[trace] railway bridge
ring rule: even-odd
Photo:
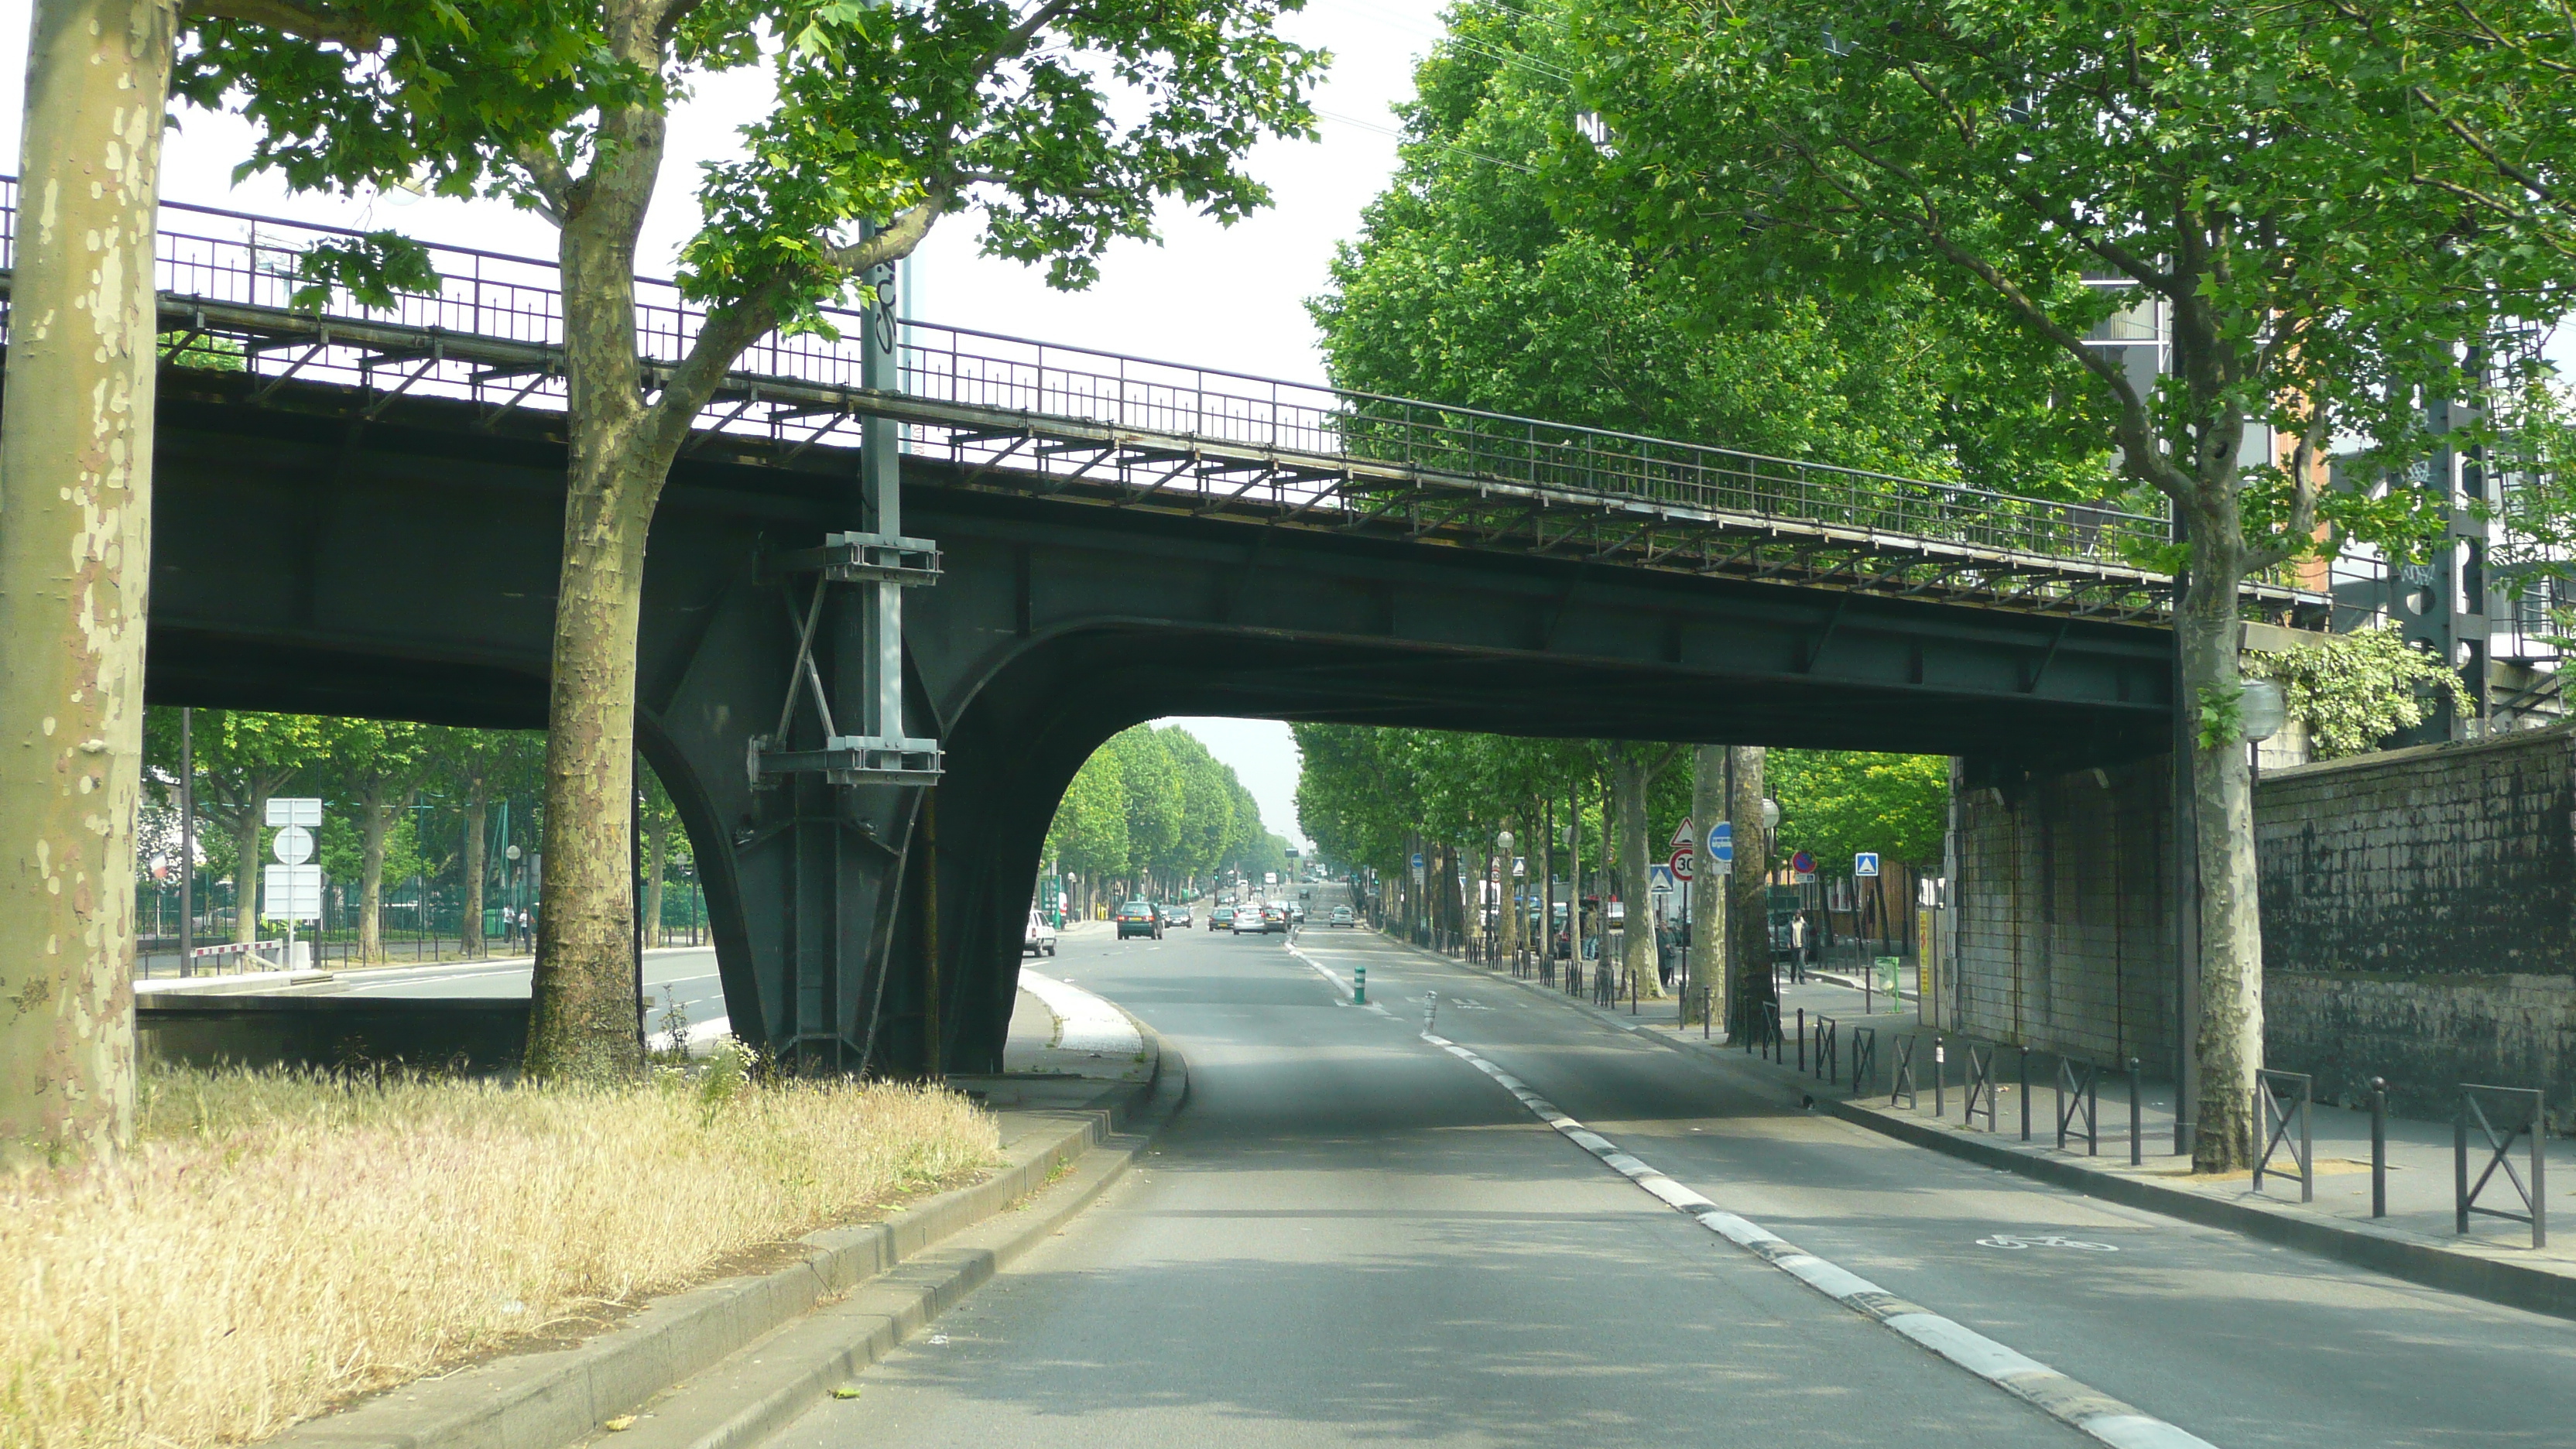
[[[640,647],[639,748],[675,798],[700,863],[730,1019],[740,1034],[820,1070],[993,1070],[1013,1003],[1021,925],[1053,806],[1084,758],[1113,732],[1161,714],[1225,715],[1598,736],[1941,752],[2072,767],[2164,752],[2172,730],[2171,581],[2150,566],[2164,519],[945,328],[883,311],[835,315],[839,336],[772,337],[750,353],[676,466],[650,538]],[[166,355],[159,396],[148,685],[154,703],[333,713],[491,727],[542,728],[564,494],[560,312],[550,263],[436,247],[442,290],[378,309],[296,296],[293,258],[328,229],[171,205],[159,245]],[[670,287],[649,286],[638,304],[646,358],[677,359],[696,319]],[[2321,613],[2325,596],[2259,584],[2245,593],[2253,614]]]

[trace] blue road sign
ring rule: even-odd
[[[1871,852],[1856,853],[1853,873],[1857,877],[1874,877],[1880,874],[1879,864],[1880,858],[1878,853]]]
[[[1415,852],[1411,858],[1411,869],[1417,873],[1425,870],[1425,857],[1421,852]]]
[[[1713,861],[1731,864],[1733,858],[1732,833],[1731,822],[1720,821],[1711,828],[1708,841],[1708,854]]]

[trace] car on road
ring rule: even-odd
[[[1301,902],[1291,902],[1288,907],[1291,923],[1299,925],[1304,924],[1307,918],[1307,907]]]
[[[1232,929],[1236,919],[1236,908],[1229,904],[1219,904],[1211,909],[1207,928],[1211,933],[1220,929]]]
[[[1144,936],[1159,940],[1164,936],[1164,924],[1161,910],[1151,902],[1133,899],[1120,907],[1115,918],[1117,940],[1125,940],[1132,936]]]
[[[1164,917],[1167,925],[1188,928],[1194,926],[1194,916],[1192,907],[1186,904],[1175,904],[1164,907]]]
[[[1328,926],[1336,928],[1355,928],[1355,919],[1353,911],[1348,906],[1334,907],[1328,918]]]
[[[1056,929],[1041,911],[1033,907],[1029,913],[1024,940],[1023,954],[1051,957],[1056,956],[1058,936]]]
[[[1279,903],[1264,903],[1262,910],[1263,928],[1265,932],[1284,933],[1290,929],[1289,911],[1286,905]]]
[[[1237,907],[1231,925],[1234,934],[1260,934],[1269,929],[1265,920],[1263,907],[1257,903],[1247,902]]]

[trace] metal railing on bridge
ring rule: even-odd
[[[764,337],[741,358],[699,428],[796,456],[817,443],[855,445],[863,417],[901,421],[907,452],[957,464],[962,485],[1335,529],[1381,532],[1521,552],[2059,611],[2134,617],[2162,613],[2171,583],[2151,562],[2170,536],[2166,518],[2101,503],[2074,504],[1423,401],[1321,387],[848,310],[826,310],[830,331]],[[441,397],[475,404],[485,427],[520,409],[561,411],[565,392],[560,282],[553,262],[464,247],[429,246],[441,285],[373,309],[340,291],[313,305],[298,264],[313,245],[354,234],[334,228],[166,202],[157,253],[166,354],[177,363],[250,373],[263,399],[295,379],[353,386],[370,415],[405,397]],[[638,284],[638,344],[651,379],[680,363],[704,319],[671,282]],[[862,385],[863,338],[893,328],[903,384],[898,394]],[[2252,583],[2248,604],[2277,611],[2322,595]],[[0,246],[15,254],[16,182],[0,182]]]

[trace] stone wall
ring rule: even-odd
[[[2160,759],[2042,779],[1999,778],[1984,785],[1975,766],[1963,768],[1959,780],[1950,904],[1955,934],[1941,1024],[1980,1038],[2013,1042],[2115,1066],[2135,1055],[2155,1071],[2168,1067],[2173,1050],[2170,806],[2167,767]]]
[[[2265,947],[2267,1065],[2315,1074],[2321,1099],[2359,1101],[2372,1075],[2386,1078],[2401,1112],[2447,1118],[2460,1081],[2547,1088],[2557,1120],[2576,1118],[2576,725],[2419,748],[2266,772],[2257,789],[2256,828]],[[2113,1064],[2134,1054],[2153,1071],[2170,1071],[2175,1045],[2168,762],[2161,760],[2037,780],[1963,761],[1957,790],[1951,895],[1955,939],[1939,1021],[1960,1031]]]
[[[2258,793],[2257,830],[2265,940],[2267,1062],[2278,1069],[2315,1073],[2321,1097],[2358,1100],[2371,1075],[2387,1077],[2396,1100],[2413,1112],[2447,1116],[2458,1081],[2545,1087],[2561,1108],[2576,1107],[2576,734],[2562,725],[2474,742],[2418,747],[2282,771],[2265,778]]]

